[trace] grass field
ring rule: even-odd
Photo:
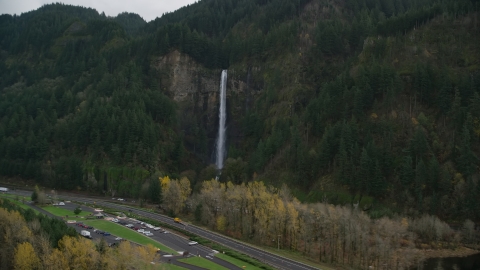
[[[6,196],[4,195],[6,194],[0,194],[0,198],[1,197],[10,201],[22,208],[27,210],[28,209],[32,209],[36,214],[40,214],[41,213],[37,210],[31,207],[27,204],[25,204],[19,201],[17,201],[14,199],[14,195]]]
[[[88,220],[83,222],[84,223],[95,228],[106,231],[114,235],[139,244],[145,245],[150,244],[156,247],[165,252],[174,253],[178,253],[170,248],[160,243],[133,230],[109,221],[101,220]]]
[[[189,257],[191,258],[177,260],[178,261],[189,264],[201,267],[208,269],[222,269],[228,270],[228,269],[223,267],[208,260],[204,258],[200,257]]]
[[[77,215],[72,211],[64,209],[60,207],[52,206],[46,206],[48,207],[43,207],[44,210],[49,212],[57,216],[62,217],[66,216],[71,217],[76,217],[76,216],[80,217],[84,217],[93,213],[85,211],[83,211]]]
[[[165,270],[185,270],[188,268],[184,268],[176,265],[164,263],[162,263],[160,267],[160,269]]]
[[[230,262],[230,263],[239,267],[243,269],[245,265],[245,269],[256,269],[261,270],[261,268],[257,267],[243,261],[229,256],[221,253],[218,253],[214,256],[225,261]]]

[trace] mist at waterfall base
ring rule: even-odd
[[[221,74],[220,87],[220,95],[219,118],[219,122],[218,133],[216,143],[216,158],[215,162],[218,172],[219,176],[223,167],[226,154],[225,144],[226,142],[226,97],[227,75],[227,70],[223,70]]]

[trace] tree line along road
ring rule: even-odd
[[[255,258],[268,264],[278,269],[293,270],[307,270],[320,269],[271,253],[222,235],[208,231],[199,227],[192,225],[185,226],[174,222],[172,218],[162,215],[127,206],[96,199],[92,199],[83,197],[67,195],[59,195],[59,197],[70,200],[98,205],[105,206],[127,212],[130,211],[138,215],[153,219],[179,228],[190,232],[204,238]]]

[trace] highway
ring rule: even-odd
[[[268,264],[277,269],[296,270],[307,270],[320,269],[274,254],[253,246],[205,229],[192,225],[185,226],[174,222],[172,218],[159,214],[153,213],[124,205],[110,202],[103,200],[95,199],[63,194],[58,197],[68,200],[97,205],[111,208],[126,212],[130,211],[135,214],[142,216],[168,224],[190,232],[199,236],[250,256]],[[194,254],[198,253],[207,256],[213,252],[206,247],[199,245],[189,247],[187,244],[188,240],[184,239],[181,244],[172,238],[181,237],[167,234],[158,240],[168,246],[172,243],[172,248],[178,247],[182,250],[188,250]],[[12,192],[30,196],[31,192],[17,190]]]

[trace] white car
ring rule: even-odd
[[[119,241],[123,239],[121,237],[117,237],[116,236],[115,240]]]
[[[63,202],[59,202],[58,205],[63,206],[66,204]]]
[[[146,235],[147,234],[152,233],[149,231],[144,231],[143,233]]]
[[[112,220],[113,222],[118,223],[119,221],[119,220],[115,218],[115,219]]]
[[[130,228],[134,226],[133,224],[129,224],[125,225],[125,226]]]
[[[157,231],[161,229],[160,227],[154,227],[153,230]]]
[[[146,236],[153,236],[155,234],[151,233],[145,233]]]
[[[196,245],[199,243],[195,241],[190,241],[188,244],[189,246]]]
[[[119,198],[116,200],[120,201],[124,201],[124,199],[123,198]]]
[[[155,228],[154,227],[154,226],[150,224],[146,224],[147,227],[151,229]]]
[[[144,231],[144,229],[139,229],[138,231],[139,233],[143,233]]]
[[[163,233],[168,234],[169,232],[170,231],[165,231],[167,230],[163,231]]]

